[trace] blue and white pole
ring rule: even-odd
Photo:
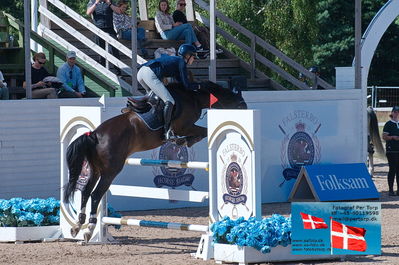
[[[126,164],[131,165],[152,166],[165,166],[171,168],[188,168],[199,169],[203,169],[208,171],[209,167],[209,163],[207,162],[190,161],[186,162],[175,160],[159,160],[147,159],[133,158],[130,158],[126,159]]]
[[[150,221],[146,220],[131,219],[126,217],[119,218],[109,217],[104,217],[102,218],[102,222],[103,224],[114,225],[128,225],[132,226],[151,227],[156,228],[171,229],[189,231],[204,232],[208,232],[209,228],[208,226],[203,225],[187,224],[167,222]]]

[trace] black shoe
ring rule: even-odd
[[[389,196],[395,196],[395,193],[393,191],[389,191]]]

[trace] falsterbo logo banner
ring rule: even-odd
[[[302,166],[315,164],[320,161],[321,153],[321,147],[317,137],[317,133],[321,126],[321,124],[317,116],[311,112],[303,110],[295,110],[284,117],[279,125],[279,130],[283,133],[284,137],[281,143],[281,147],[280,151],[281,155],[281,164],[283,168],[282,175],[284,179],[279,186],[281,187],[285,182],[297,178],[298,175]]]
[[[161,187],[166,186],[174,188],[174,187],[185,186],[192,187],[195,178],[193,174],[194,169],[180,168],[170,168],[165,166],[157,167],[153,167],[153,171],[154,177],[153,181],[156,187]],[[193,148],[188,148],[185,146],[179,146],[172,142],[167,142],[158,149],[155,149],[152,155],[152,159],[167,160],[175,160],[187,162],[188,161],[193,161],[195,156]]]

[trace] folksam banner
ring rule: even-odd
[[[291,201],[297,201],[303,199],[321,201],[343,201],[369,199],[379,199],[379,194],[364,163],[354,163],[352,164],[340,164],[318,165],[310,165],[302,167],[302,169],[289,197]]]

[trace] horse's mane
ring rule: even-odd
[[[206,80],[208,81],[202,81],[200,84],[200,88],[199,92],[201,93],[212,94],[217,98],[221,99],[225,99],[227,100],[236,98],[238,93],[233,91],[228,88],[223,87],[211,81]],[[170,89],[177,90],[185,90],[185,89],[181,83],[171,83],[166,86]]]

